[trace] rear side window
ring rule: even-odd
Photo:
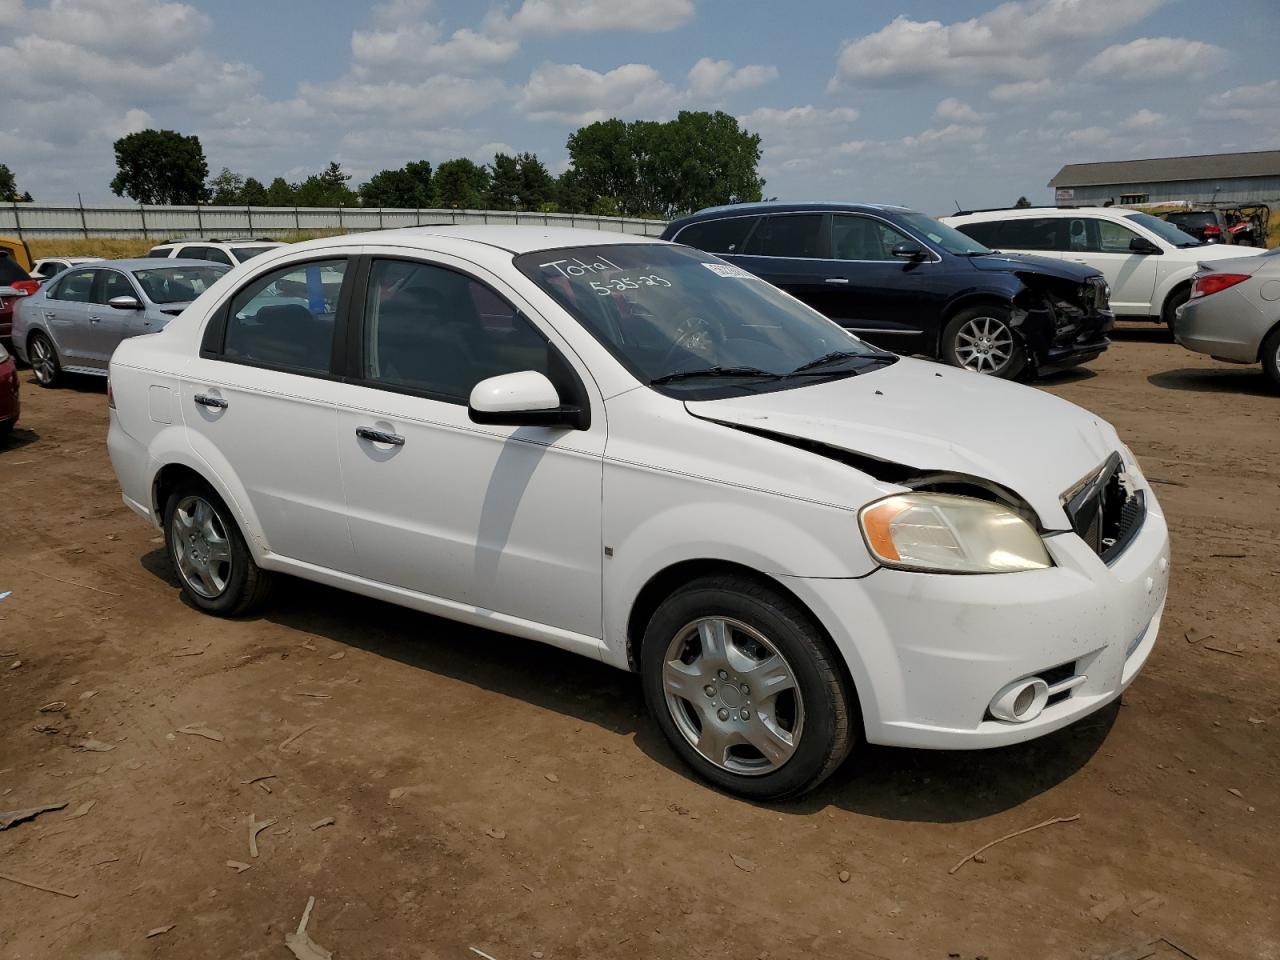
[[[151,248],[146,257],[153,258],[168,258],[170,254],[171,248],[161,247]]]
[[[763,218],[748,240],[742,253],[749,255],[790,258],[822,258],[825,254],[822,235],[824,214],[778,214]]]
[[[712,253],[723,254],[741,253],[748,236],[760,217],[732,217],[731,218],[705,221],[693,224],[683,229],[676,237],[675,241]]]
[[[473,387],[480,381],[501,374],[530,370],[541,372],[553,380],[550,345],[523,315],[489,288],[468,276],[431,264],[379,259],[371,267],[365,301],[363,377],[372,383],[426,393],[448,402],[466,403]]]
[[[91,269],[64,273],[47,296],[51,299],[72,302],[86,303],[91,302],[93,288],[96,271]]]
[[[288,266],[259,277],[238,292],[231,301],[221,358],[229,360],[279,368],[301,373],[328,374],[331,364],[335,315],[347,263],[344,258]]]
[[[1068,222],[1067,218],[1034,217],[1008,220],[999,224],[998,241],[995,245],[999,248],[1035,251],[1064,251],[1068,249]]]

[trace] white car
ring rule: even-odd
[[[941,220],[989,247],[1008,253],[1027,253],[1082,263],[1102,271],[1110,287],[1110,306],[1118,318],[1148,319],[1172,325],[1177,308],[1188,300],[1198,263],[1264,252],[1260,248],[1206,244],[1159,217],[1122,207],[1065,208],[1030,207],[968,212]]]
[[[36,260],[30,272],[32,279],[46,281],[72,267],[102,261],[102,257],[48,257]]]
[[[146,256],[156,258],[180,258],[210,261],[228,266],[236,266],[262,254],[288,245],[267,239],[242,239],[190,238],[168,242],[153,247]]]
[[[158,334],[124,341],[111,359],[109,452],[127,505],[160,528],[189,601],[212,614],[239,615],[261,600],[277,571],[577,652],[639,674],[653,715],[679,755],[714,785],[757,799],[798,794],[826,778],[859,741],[929,748],[993,748],[1057,730],[1119,697],[1154,647],[1169,579],[1169,536],[1155,495],[1114,428],[1088,412],[1037,390],[876,350],[771,285],[707,253],[661,241],[594,231],[497,226],[417,228],[317,240],[275,251],[227,274]]]

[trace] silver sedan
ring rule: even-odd
[[[130,337],[158,331],[230,268],[205,261],[150,258],[106,261],[70,268],[16,304],[13,327],[13,347],[19,359],[30,364],[40,386],[54,386],[63,372],[106,376],[111,356],[119,342]]]
[[[1189,350],[1210,355],[1216,359],[1239,363],[1260,363],[1271,382],[1280,388],[1280,251],[1279,247],[1264,254],[1203,264],[1194,281],[1191,299],[1179,309],[1174,325],[1175,340]]]

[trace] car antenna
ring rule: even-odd
[[[955,204],[957,213],[963,212],[961,206],[958,202],[953,199],[953,203]]]

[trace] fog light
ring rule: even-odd
[[[1043,711],[1048,699],[1048,684],[1038,677],[1016,681],[1006,686],[999,691],[991,702],[988,709],[994,718],[1008,722],[1023,723],[1034,719]]]

